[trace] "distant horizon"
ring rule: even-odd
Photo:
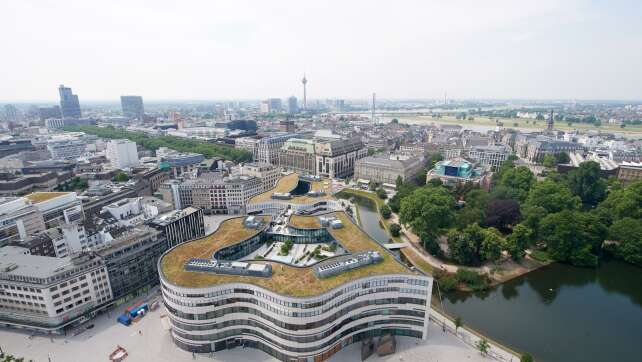
[[[573,102],[588,103],[598,103],[602,102],[615,103],[642,103],[642,98],[636,99],[618,99],[614,98],[610,99],[550,98],[453,98],[448,98],[448,101],[457,102],[520,102],[543,103],[549,102],[558,103],[569,103]],[[187,98],[147,99],[144,95],[136,94],[126,94],[130,96],[142,96],[144,104],[151,103],[186,103],[190,102],[203,103],[246,102],[260,102],[272,98],[286,99],[291,96],[281,97],[275,97],[235,99],[233,98],[227,99],[223,98],[199,99],[195,98],[191,99]],[[443,98],[381,98],[377,97],[377,104],[385,102],[443,102]],[[4,100],[0,99],[0,105],[12,104],[17,105],[48,104],[55,105],[59,105],[59,100]],[[120,97],[113,99],[91,99],[83,100],[81,94],[73,92],[79,96],[81,108],[84,104],[120,104]],[[346,101],[366,101],[370,102],[372,98],[346,98],[329,96],[320,98],[308,98],[308,102],[322,101],[339,99]],[[296,98],[301,101],[301,97]]]

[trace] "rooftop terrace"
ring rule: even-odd
[[[192,258],[210,258],[214,252],[222,248],[239,242],[253,236],[263,230],[248,229],[243,226],[243,218],[230,219],[222,223],[216,232],[202,239],[181,244],[162,257],[161,264],[162,273],[167,281],[181,287],[198,288],[233,282],[242,282],[259,286],[283,295],[298,297],[318,295],[351,280],[374,275],[405,273],[411,273],[407,268],[398,262],[385,249],[356,226],[343,211],[332,214],[343,222],[344,227],[339,229],[327,228],[333,237],[338,241],[351,253],[373,250],[379,252],[383,257],[383,261],[339,274],[325,279],[319,279],[315,274],[312,267],[295,267],[273,262],[253,260],[253,263],[263,263],[272,265],[273,275],[269,278],[227,275],[185,270],[185,263]],[[316,216],[293,216],[289,222],[294,227],[316,228],[321,227]]]
[[[297,187],[299,180],[299,174],[294,173],[281,177],[274,188],[251,198],[249,202],[253,204],[269,201],[277,201],[271,197],[275,193],[290,193]],[[326,200],[331,198],[330,193],[329,181],[325,181],[320,181],[305,181],[310,183],[310,191],[324,191],[327,195],[316,197],[301,195],[302,196],[292,195],[292,199],[285,200],[285,202],[290,203],[304,204],[322,200]],[[329,183],[325,186],[324,182]]]

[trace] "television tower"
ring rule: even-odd
[[[372,98],[372,120],[374,124],[375,122],[375,118],[376,100],[376,93],[373,93]]]
[[[301,81],[303,85],[303,110],[306,111],[307,111],[307,92],[306,88],[307,80],[305,74],[305,72],[302,80],[303,81]]]

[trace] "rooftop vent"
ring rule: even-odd
[[[185,264],[185,270],[189,271],[212,272],[210,273],[246,276],[265,277],[271,277],[272,273],[271,265],[258,263],[236,262],[220,262],[210,259],[192,259]]]
[[[318,278],[326,278],[365,266],[383,261],[383,257],[376,251],[368,251],[350,256],[338,258],[318,265],[313,269]]]
[[[286,193],[274,192],[271,197],[272,199],[287,200],[291,199],[292,197],[290,193]]]

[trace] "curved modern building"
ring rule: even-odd
[[[255,216],[230,219],[222,223],[216,232],[202,239],[181,244],[167,251],[158,262],[163,297],[172,328],[172,338],[181,349],[201,353],[213,352],[240,346],[260,349],[283,361],[323,361],[349,344],[386,335],[396,335],[426,338],[429,318],[432,278],[409,269],[353,223],[352,219],[344,211],[330,212],[320,216],[295,216],[291,210],[276,216]]]

